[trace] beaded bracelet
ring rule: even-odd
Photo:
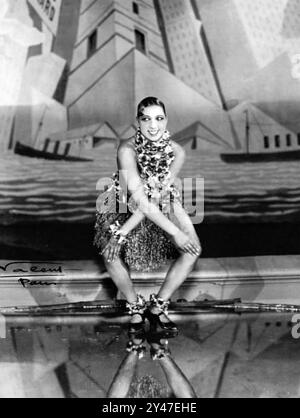
[[[161,298],[157,297],[157,295],[153,294],[151,294],[150,297],[150,301],[153,307],[154,306],[160,308],[163,312],[167,313],[169,304],[170,304],[170,301],[168,299],[167,301]]]
[[[119,244],[126,242],[127,242],[127,239],[120,231],[121,226],[118,220],[114,224],[110,225],[110,228],[112,236],[116,239],[117,239]]]
[[[171,353],[169,349],[170,348],[164,347],[160,347],[157,349],[151,348],[150,352],[152,360],[157,360],[165,357],[170,355]]]
[[[133,341],[129,341],[126,348],[126,351],[131,352],[135,352],[137,355],[139,359],[143,358],[144,354],[146,351],[146,347],[141,344],[134,344]]]

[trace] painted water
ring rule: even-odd
[[[101,155],[95,161],[82,163],[50,161],[7,154],[0,157],[0,208],[1,224],[6,225],[21,222],[53,221],[58,222],[90,222],[94,220],[95,203],[99,193],[96,189],[97,180],[110,176],[116,170],[115,147],[109,146],[104,147]],[[181,178],[204,178],[204,194],[205,222],[296,222],[300,220],[300,162],[277,162],[230,164],[222,162],[218,154],[203,155],[198,150],[188,151],[186,160],[180,175]],[[189,189],[185,194],[185,203],[192,204],[193,199],[201,196],[201,191]]]

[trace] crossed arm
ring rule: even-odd
[[[134,148],[127,144],[122,144],[118,150],[118,165],[121,174],[124,170],[127,174],[126,179],[123,179],[123,184],[127,184],[128,189],[137,206],[137,210],[133,214],[122,226],[119,231],[121,235],[125,236],[132,230],[146,217],[152,221],[167,233],[179,248],[185,252],[189,252],[190,254],[197,255],[199,251],[199,247],[197,243],[181,230],[163,214],[157,205],[153,201],[149,201],[144,191],[143,183],[138,171]],[[185,157],[185,153],[182,147],[174,142],[172,142],[175,158],[170,168],[170,175],[171,173],[170,183],[174,182],[183,164]],[[112,261],[119,252],[120,246],[115,239],[113,243],[109,242],[104,250],[102,254],[107,256],[108,261]]]
[[[170,179],[168,183],[173,184],[177,177],[183,165],[185,158],[185,151],[180,145],[173,141],[172,140],[172,145],[174,152],[175,158],[170,167]],[[134,229],[146,216],[144,212],[141,209],[137,208],[133,215],[125,222],[120,231],[127,235],[130,231]],[[122,161],[123,161],[122,154],[122,150],[120,153],[120,157],[118,156],[119,163],[121,167],[123,166]]]

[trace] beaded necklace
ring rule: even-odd
[[[167,130],[158,141],[154,141],[148,140],[141,132],[138,128],[135,137],[134,147],[136,152],[137,161],[140,171],[140,175],[146,184],[146,188],[151,195],[152,189],[162,190],[167,184],[170,177],[170,166],[175,158],[170,139],[170,134]]]
[[[163,212],[169,212],[170,197],[181,200],[180,194],[176,186],[170,183],[170,167],[175,158],[170,139],[170,134],[167,130],[158,141],[150,141],[137,129],[135,136],[134,146],[136,154],[137,162],[140,172],[140,176],[143,182],[144,187],[144,191],[149,198],[156,198],[160,199],[160,207]],[[120,184],[118,171],[112,175],[113,184],[108,188],[107,193],[114,189],[116,190],[118,203],[126,203],[127,196],[122,189]],[[129,201],[128,205],[131,211],[136,210],[136,204]]]

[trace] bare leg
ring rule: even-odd
[[[165,300],[169,300],[172,295],[180,286],[186,279],[189,273],[193,270],[195,262],[196,262],[199,256],[193,256],[190,254],[185,253],[181,253],[178,259],[173,263],[169,269],[164,282],[159,291],[158,296],[159,297]]]
[[[198,398],[191,384],[187,378],[175,362],[171,356],[165,356],[159,360],[161,366],[166,376],[168,383],[176,398]]]
[[[127,301],[131,303],[136,301],[137,295],[134,289],[128,269],[122,260],[118,257],[112,262],[108,262],[104,256],[104,262],[107,270],[111,278],[117,287],[124,295]]]
[[[104,256],[104,262],[107,270],[111,278],[117,287],[124,295],[126,299],[129,303],[136,302],[137,298],[137,294],[133,286],[129,272],[127,267],[122,260],[118,257],[112,262],[108,262]],[[131,319],[131,323],[137,323],[141,322],[141,316],[138,314],[134,314]]]
[[[127,354],[127,355],[121,364],[118,370],[108,391],[107,398],[126,398],[127,395],[130,389],[130,386],[132,382],[135,372],[138,360],[138,356],[133,352],[132,352]]]
[[[193,269],[196,261],[201,254],[200,252],[197,256],[180,251],[180,255],[178,259],[171,265],[169,269],[164,282],[160,290],[159,289],[158,297],[167,300],[171,297],[175,290],[184,282],[188,275]],[[182,207],[176,203],[173,207],[175,216],[178,222],[178,226],[187,234],[192,238],[194,242],[198,243],[199,248],[201,248],[201,245],[194,227],[189,217]]]
[[[157,297],[162,299],[168,301],[177,288],[184,282],[188,275],[193,269],[195,262],[197,261],[198,255],[196,256],[186,253],[181,253],[180,257],[171,265],[167,274],[166,278],[157,295]],[[160,306],[155,303],[151,306],[150,310],[152,314],[156,315],[160,315],[160,320],[161,322],[169,324],[170,328],[176,330],[176,325],[170,321],[166,312],[162,310],[161,306]]]
[[[169,269],[164,282],[156,296],[166,301],[170,299],[172,295],[186,279],[189,273],[193,270],[195,263],[201,254],[195,255],[181,251],[178,259],[172,263]],[[201,246],[197,235],[193,225],[189,217],[180,205],[174,205],[174,212],[178,222],[179,226],[199,247],[201,250]],[[161,307],[153,305],[151,309],[152,314],[160,315]],[[167,315],[161,315],[161,322],[169,322]]]
[[[108,391],[107,398],[125,398],[128,394],[136,369],[137,363],[139,359],[137,352],[131,350],[126,356],[122,362],[114,378]],[[136,345],[141,345],[144,340],[138,339],[133,339],[132,342]]]

